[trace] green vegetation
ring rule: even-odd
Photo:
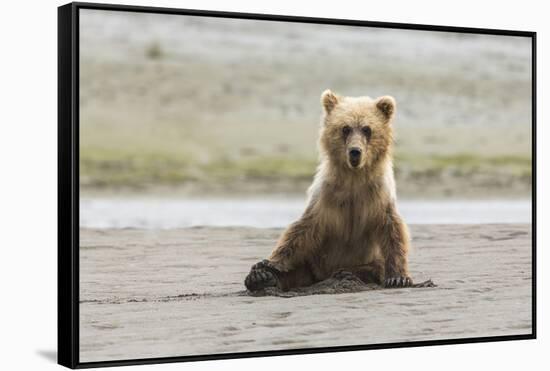
[[[466,176],[473,173],[480,172],[484,172],[496,174],[507,174],[517,176],[531,176],[531,157],[519,155],[492,155],[492,156],[468,154],[434,155],[430,156],[426,155],[419,155],[401,154],[397,153],[395,161],[396,165],[396,171],[400,171],[405,170],[437,173],[442,172],[451,172],[456,176]]]
[[[81,185],[92,188],[124,187],[141,188],[151,184],[168,185],[175,185],[193,179],[185,172],[188,165],[185,158],[179,159],[156,153],[135,154],[127,152],[107,151],[103,150],[94,152],[82,150],[80,161],[80,173]]]
[[[238,161],[223,159],[217,161],[209,164],[204,167],[205,173],[209,173],[215,178],[219,178],[228,180],[241,179],[265,181],[276,180],[282,178],[286,178],[292,181],[297,181],[310,180],[316,167],[317,161],[311,158],[293,158],[289,156],[265,156],[263,157],[256,157],[249,159],[245,159]]]
[[[247,158],[218,157],[210,161],[198,161],[187,155],[178,156],[173,153],[147,151],[135,152],[120,150],[98,150],[82,149],[80,155],[80,173],[81,185],[86,188],[106,188],[127,187],[140,189],[151,186],[177,186],[189,182],[197,184],[206,184],[210,182],[235,181],[266,182],[283,179],[290,182],[309,181],[316,167],[316,158],[294,158],[290,156],[254,156]]]
[[[245,192],[249,186],[260,184],[268,187],[274,182],[285,182],[294,186],[296,192],[302,192],[311,180],[317,164],[316,157],[296,157],[291,154],[283,155],[257,155],[246,157],[233,157],[229,155],[214,158],[208,161],[199,161],[189,156],[174,156],[174,154],[158,152],[136,152],[116,150],[95,150],[83,149],[81,153],[80,165],[81,185],[89,189],[108,189],[120,187],[139,189],[161,186],[180,186],[190,184],[206,189],[214,183],[231,184],[240,184]],[[490,190],[491,186],[506,185],[512,182],[523,184],[522,188],[529,189],[531,182],[531,158],[518,155],[492,156],[477,156],[469,154],[441,155],[414,155],[398,153],[395,160],[395,167],[398,184],[406,193],[408,188],[400,184],[419,182],[444,183],[451,189],[462,184],[480,183]]]

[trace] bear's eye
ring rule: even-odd
[[[362,131],[364,135],[368,138],[370,138],[372,134],[372,131],[370,127],[366,126],[362,128]]]
[[[342,132],[344,136],[348,136],[351,132],[352,131],[351,127],[346,125],[342,128]]]

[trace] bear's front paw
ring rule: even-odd
[[[269,287],[279,287],[279,280],[277,276],[277,269],[267,260],[262,260],[254,265],[248,275],[245,279],[245,285],[248,290],[253,291],[257,291]]]
[[[279,267],[277,266],[272,262],[266,259],[263,260],[253,265],[251,269],[252,270],[264,269],[277,273],[280,271]]]
[[[384,287],[389,288],[396,288],[409,287],[413,285],[413,282],[411,278],[407,276],[394,276],[392,277],[386,278],[384,282]]]

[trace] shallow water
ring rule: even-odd
[[[80,226],[88,228],[140,228],[155,229],[178,228],[200,226],[244,226],[264,228],[284,227],[299,217],[304,209],[305,203],[304,199],[281,198],[215,199],[123,198],[82,198],[80,204]],[[472,224],[495,223],[531,223],[531,202],[527,200],[470,200],[434,201],[403,200],[398,202],[398,208],[408,224]]]

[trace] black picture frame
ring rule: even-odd
[[[333,352],[470,343],[536,339],[537,320],[536,269],[536,124],[536,32],[478,28],[473,28],[397,23],[275,15],[136,6],[75,2],[58,7],[58,363],[69,368],[83,368],[195,361]],[[285,350],[260,351],[226,354],[216,354],[139,359],[126,359],[95,362],[80,362],[79,357],[79,11],[82,9],[201,16],[244,19],[386,28],[513,36],[530,38],[532,42],[532,333],[524,335],[462,338],[458,339],[419,341]]]

